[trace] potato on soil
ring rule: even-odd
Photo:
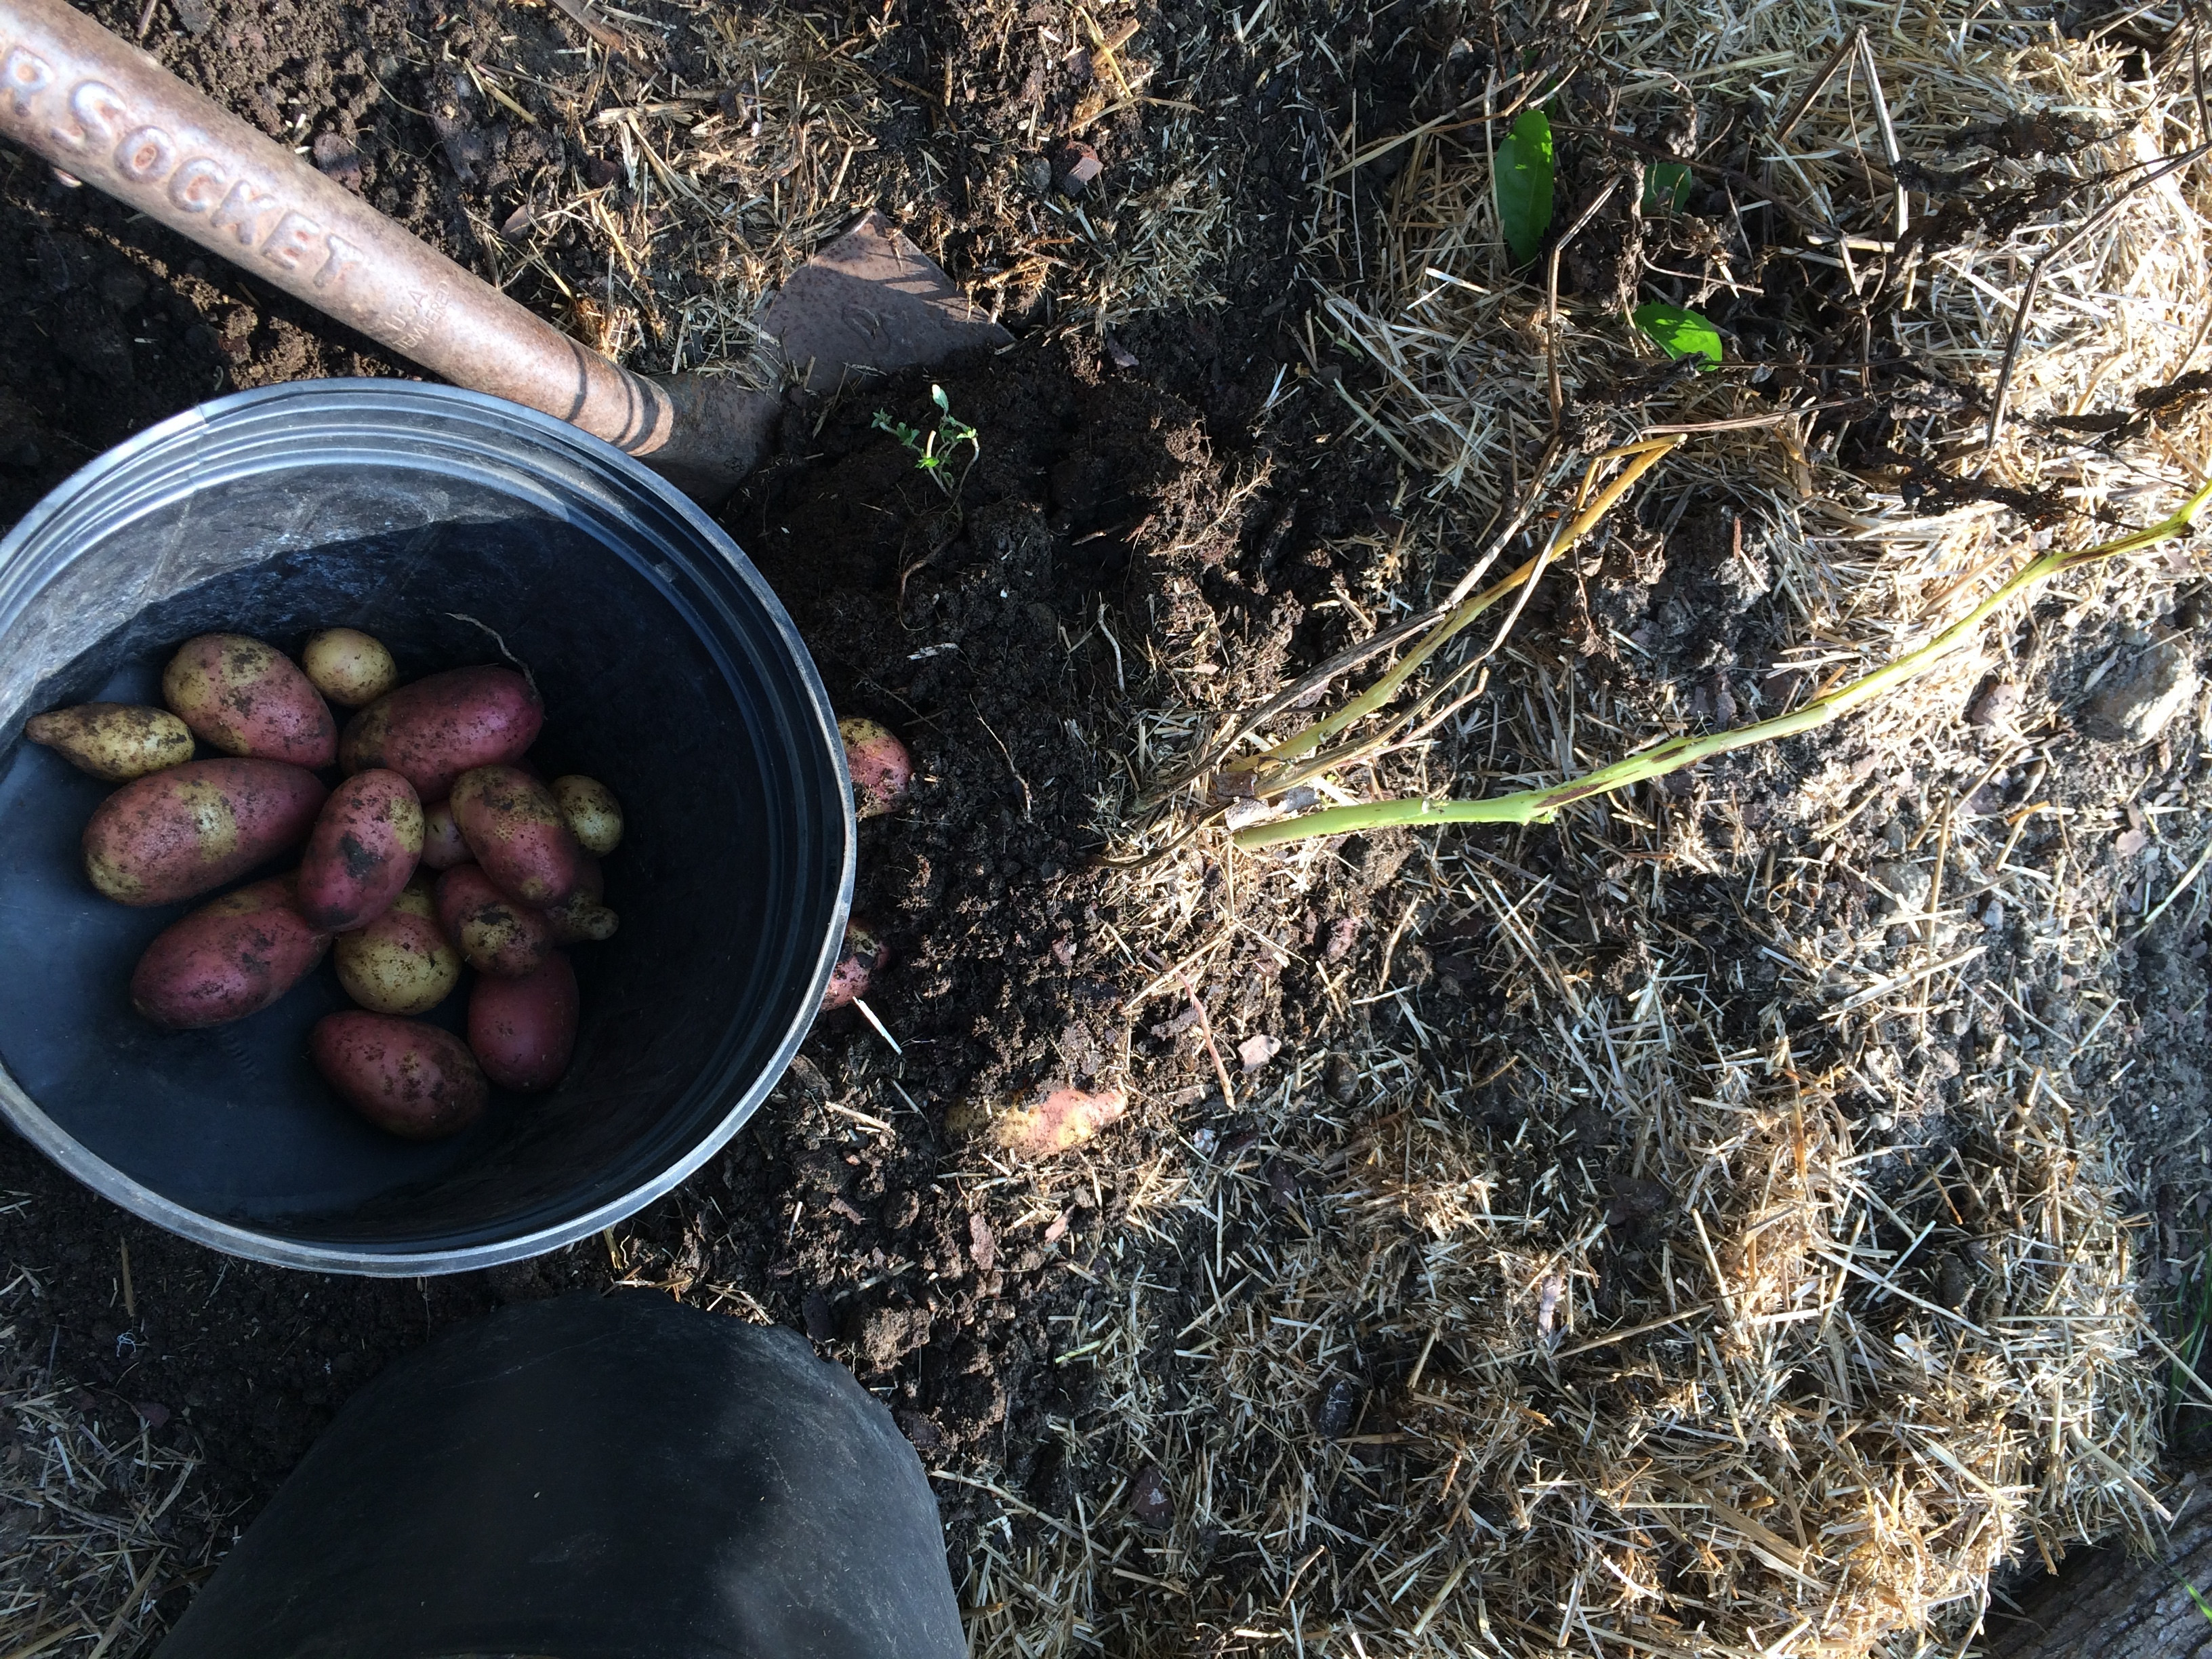
[[[536,969],[553,948],[550,926],[540,913],[503,895],[477,865],[464,865],[444,873],[434,890],[439,917],[446,935],[472,969],[499,977],[519,978]]]
[[[542,911],[556,944],[604,941],[613,937],[619,927],[619,915],[604,904],[605,877],[597,860],[586,855],[582,861],[582,879],[567,899]]]
[[[339,628],[320,630],[308,638],[301,652],[301,663],[307,678],[325,697],[346,708],[360,708],[390,692],[398,684],[397,667],[386,647],[373,636],[354,629]]]
[[[382,767],[406,775],[425,803],[446,799],[459,775],[477,767],[514,763],[527,751],[543,726],[543,702],[524,675],[504,667],[480,666],[434,674],[398,688],[362,709],[348,723],[340,750],[341,763],[349,773]]]
[[[131,980],[131,1000],[139,1014],[170,1030],[196,1029],[241,1018],[271,1005],[313,969],[331,943],[330,935],[305,921],[295,906],[294,878],[287,875],[257,882],[202,907],[158,933],[141,957]]]
[[[946,1128],[954,1135],[979,1137],[1025,1161],[1044,1160],[1073,1148],[1123,1115],[1127,1097],[1121,1090],[1091,1091],[1064,1085],[1045,1085],[1000,1101],[957,1103],[946,1113]]]
[[[890,951],[866,921],[854,918],[848,920],[841,955],[826,987],[822,1004],[823,1012],[842,1007],[868,994],[874,974],[888,964]]]
[[[317,1022],[310,1035],[310,1054],[325,1079],[344,1101],[377,1127],[408,1139],[428,1139],[448,1136],[463,1129],[482,1115],[489,1098],[488,1085],[476,1060],[460,1038],[433,1025],[376,1012],[348,1011],[330,1014]]]
[[[587,776],[571,775],[556,778],[550,787],[570,830],[584,850],[595,856],[605,857],[618,847],[625,827],[622,809],[612,792],[603,783]]]
[[[430,884],[420,876],[408,884],[386,911],[362,929],[339,934],[333,944],[332,958],[340,985],[356,1003],[374,1012],[400,1016],[426,1013],[448,996],[459,983],[463,961],[440,923]]]
[[[231,756],[285,762],[313,769],[331,766],[337,756],[336,720],[313,685],[289,658],[263,641],[236,634],[208,634],[185,641],[163,671],[162,689],[165,702],[201,739]]]
[[[532,974],[514,980],[480,976],[472,986],[468,1012],[468,1044],[490,1081],[497,1086],[526,1093],[550,1089],[567,1071],[576,1038],[580,1006],[575,975],[566,954],[556,951]]]
[[[441,801],[424,808],[424,838],[421,861],[423,866],[436,871],[443,871],[470,861],[472,857],[451,810],[450,802]]]
[[[312,773],[283,763],[257,759],[217,759],[187,763],[125,784],[97,807],[82,834],[86,872],[100,892],[126,905],[157,905],[187,900],[228,883],[306,840],[329,792]]]
[[[123,783],[191,760],[194,746],[192,733],[181,720],[166,710],[128,704],[94,702],[38,714],[27,721],[23,733],[29,741],[52,748],[81,770],[107,781]]]
[[[910,754],[902,741],[882,724],[862,717],[848,717],[837,722],[853,785],[856,817],[866,818],[890,812],[901,803],[912,784],[913,767]]]
[[[476,861],[500,890],[526,904],[538,908],[558,903],[574,893],[582,878],[583,854],[549,787],[527,772],[511,764],[476,768],[462,775],[453,784],[448,804]]]
[[[414,874],[423,847],[423,813],[412,787],[396,772],[374,769],[345,780],[331,793],[320,813],[302,857],[299,875],[301,910],[312,923],[333,932],[357,929],[384,913]]]

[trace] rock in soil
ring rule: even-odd
[[[2155,741],[2195,696],[2199,684],[2188,653],[2178,641],[2167,641],[2151,647],[2109,674],[2082,712],[2080,723],[2087,734],[2110,742],[2137,744]]]

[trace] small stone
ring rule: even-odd
[[[214,25],[216,19],[214,9],[209,0],[170,0],[170,8],[180,26],[195,37],[205,34]]]
[[[2089,736],[2106,741],[2134,744],[2154,742],[2196,696],[2198,682],[2188,653],[2179,643],[2170,641],[2148,648],[2130,663],[2113,670],[2081,714],[2080,725]]]
[[[920,1212],[921,1206],[919,1197],[911,1190],[900,1189],[887,1194],[883,1206],[883,1221],[885,1230],[893,1234],[902,1233],[913,1225]]]
[[[337,133],[324,133],[313,140],[311,153],[314,165],[321,173],[352,192],[360,193],[363,187],[363,168],[358,149],[352,141]]]
[[[1346,1055],[1334,1053],[1326,1061],[1323,1072],[1323,1089],[1331,1099],[1341,1103],[1349,1103],[1356,1095],[1359,1080],[1358,1070]]]
[[[2004,927],[2005,911],[2002,901],[1993,898],[1980,916],[1981,923],[1985,929],[1995,931]]]
[[[980,1271],[988,1274],[994,1267],[996,1261],[996,1242],[992,1230],[986,1218],[979,1212],[971,1212],[969,1218],[969,1227],[970,1237],[969,1253]]]
[[[1072,199],[1081,198],[1103,171],[1103,165],[1093,147],[1086,143],[1074,142],[1063,147],[1054,164],[1054,180],[1061,194]]]
[[[2019,687],[2008,681],[2000,680],[1990,684],[1972,701],[1966,712],[1967,722],[1979,728],[1996,730],[2010,730],[2014,726],[2021,699]]]
[[[1887,862],[1875,865],[1869,873],[1871,882],[1887,896],[1892,910],[1916,911],[1924,909],[1932,882],[1931,872],[1923,865],[1899,862]]]
[[[1130,1516],[1140,1526],[1152,1530],[1164,1530],[1173,1522],[1174,1503],[1165,1480],[1157,1467],[1148,1465],[1132,1480],[1128,1505]]]
[[[1244,1070],[1249,1073],[1258,1070],[1273,1058],[1282,1047],[1280,1041],[1271,1036],[1261,1034],[1247,1039],[1237,1046],[1237,1053]]]
[[[1355,1422],[1362,1392],[1358,1384],[1347,1378],[1340,1378],[1330,1386],[1324,1395],[1316,1413],[1316,1427],[1325,1438],[1338,1439],[1348,1433]]]
[[[1053,168],[1050,161],[1042,155],[1033,155],[1024,159],[1021,170],[1024,185],[1032,194],[1041,197],[1048,192],[1053,182]]]

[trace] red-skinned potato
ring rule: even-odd
[[[557,904],[573,894],[582,879],[584,854],[549,786],[520,768],[505,764],[477,768],[462,775],[453,784],[448,804],[476,861],[501,890],[536,908]]]
[[[307,678],[325,698],[347,708],[361,708],[389,693],[398,684],[397,667],[387,648],[374,637],[355,629],[337,628],[321,630],[308,638],[301,652],[301,665]]]
[[[854,917],[848,920],[840,957],[826,986],[822,1004],[823,1012],[847,1006],[869,991],[874,974],[888,964],[890,952],[868,924]]]
[[[853,785],[856,817],[865,818],[890,812],[901,803],[912,784],[913,767],[910,754],[902,741],[882,724],[862,717],[848,717],[837,722]]]
[[[603,941],[614,936],[619,927],[619,915],[604,904],[605,878],[598,860],[587,855],[582,860],[582,878],[568,897],[541,912],[550,927],[556,943],[563,945]]]
[[[402,890],[388,909],[362,929],[340,934],[333,944],[332,958],[340,985],[356,1002],[374,1012],[415,1016],[430,1011],[457,987],[463,963],[440,922],[430,884],[419,875]]]
[[[313,769],[329,767],[337,757],[337,732],[331,710],[299,667],[273,647],[240,634],[207,634],[185,641],[164,669],[161,690],[167,705],[203,741],[231,756],[285,762]]]
[[[551,928],[541,914],[501,894],[478,866],[471,864],[458,866],[441,876],[435,891],[439,918],[446,934],[470,966],[483,973],[506,978],[520,978],[540,965],[552,948]]]
[[[443,871],[472,860],[471,856],[448,802],[441,801],[425,808],[422,865],[434,871]]]
[[[82,834],[86,872],[99,891],[121,903],[143,906],[180,902],[224,884],[300,843],[309,833],[329,792],[312,773],[284,763],[256,759],[194,761],[148,775],[118,789],[97,807]]]
[[[544,724],[543,702],[524,675],[504,667],[479,666],[432,675],[396,690],[360,711],[348,724],[340,749],[340,761],[349,773],[381,767],[398,771],[408,779],[425,803],[446,799],[459,775],[477,767],[513,763],[526,754]]]
[[[167,711],[135,705],[96,702],[32,716],[24,726],[24,737],[30,742],[52,748],[79,769],[109,782],[124,782],[191,761],[194,751],[193,734],[180,719]]]
[[[131,979],[131,997],[136,1011],[155,1024],[171,1030],[197,1029],[241,1018],[271,1005],[315,968],[331,943],[329,934],[307,922],[295,907],[294,878],[283,875],[252,884],[189,914],[156,936],[142,956]]]
[[[468,1012],[468,1044],[488,1078],[497,1086],[526,1093],[550,1089],[567,1071],[576,1037],[580,1005],[575,975],[566,954],[556,951],[532,973],[514,980],[481,976],[472,985]]]
[[[422,849],[424,824],[421,805],[411,786],[398,773],[379,768],[346,779],[332,792],[321,811],[304,853],[298,878],[301,914],[317,926],[332,933],[358,929],[384,913],[414,874]]]
[[[310,1035],[310,1054],[327,1084],[350,1106],[375,1126],[407,1139],[432,1139],[456,1133],[480,1116],[489,1099],[488,1085],[478,1065],[461,1039],[428,1024],[374,1012],[349,1011],[329,1014],[316,1023]]]

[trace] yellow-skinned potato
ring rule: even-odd
[[[307,640],[301,652],[301,665],[309,681],[328,700],[347,708],[362,708],[392,690],[398,684],[398,668],[384,644],[367,633],[346,627],[320,630]]]
[[[52,748],[81,770],[107,781],[123,783],[191,760],[194,749],[193,734],[180,719],[165,710],[135,705],[97,702],[35,715],[27,722],[23,732],[29,741]]]
[[[362,929],[338,935],[332,950],[340,984],[356,1002],[374,1012],[404,1016],[424,1014],[450,994],[459,983],[463,962],[439,921],[430,883],[419,877],[406,886],[387,910]]]
[[[577,774],[556,778],[550,787],[573,836],[588,854],[602,858],[614,851],[621,841],[625,825],[621,806],[611,791],[599,781]]]
[[[209,633],[185,641],[163,671],[162,690],[166,703],[201,738],[228,755],[290,763],[313,770],[331,766],[337,757],[338,733],[331,709],[297,665],[271,646],[243,635]]]

